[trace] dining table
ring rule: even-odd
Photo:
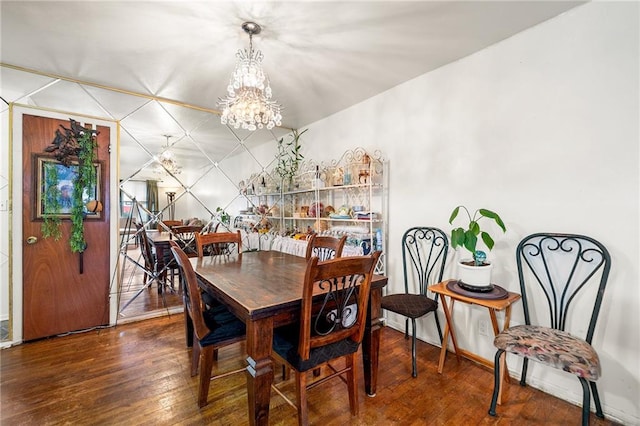
[[[274,373],[274,367],[271,355],[274,328],[299,321],[304,279],[307,263],[305,258],[277,251],[254,251],[237,254],[196,258],[190,259],[202,289],[223,304],[246,324],[247,380],[249,419],[250,425],[268,425],[269,407]],[[387,283],[387,276],[374,275],[371,286],[365,333],[362,345],[365,391],[370,396],[376,396],[378,358],[381,328],[381,301],[382,289]]]

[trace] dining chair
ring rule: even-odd
[[[601,243],[590,237],[576,234],[537,233],[525,237],[516,248],[516,260],[524,311],[525,324],[511,327],[498,334],[493,341],[498,350],[495,355],[494,388],[489,414],[495,417],[501,382],[501,370],[500,363],[506,352],[523,357],[520,385],[525,386],[529,359],[576,375],[582,386],[583,393],[582,410],[582,425],[588,425],[592,392],[597,417],[604,418],[595,381],[601,376],[601,366],[597,352],[591,345],[611,266],[610,254]],[[586,331],[585,338],[577,337]]]
[[[406,317],[405,322],[405,339],[409,334],[409,319],[411,320],[412,332],[412,377],[417,377],[416,345],[416,319],[420,318],[433,311],[437,330],[442,343],[442,331],[437,314],[438,302],[438,294],[431,296],[428,287],[442,281],[449,245],[447,236],[442,230],[432,227],[412,227],[405,232],[402,238],[402,250],[404,285],[404,293],[386,295],[382,297],[381,306],[384,309]]]
[[[179,245],[183,250],[188,257],[197,257],[198,253],[197,252],[195,237],[202,230],[203,226],[182,225],[178,226],[172,226],[171,231],[175,237]]]
[[[238,369],[212,376],[213,363],[216,358],[217,350],[228,345],[244,340],[246,332],[245,324],[222,305],[207,309],[203,304],[195,272],[188,257],[175,241],[170,241],[171,250],[180,269],[186,289],[183,294],[186,307],[186,313],[191,319],[193,326],[193,341],[191,371],[192,377],[199,373],[198,398],[199,407],[205,406],[208,402],[208,394],[211,380],[217,379],[245,371],[245,368]]]
[[[342,252],[346,241],[346,234],[340,238],[337,238],[329,236],[321,236],[313,233],[307,242],[306,254],[305,257],[307,260],[314,256],[318,257],[320,261],[324,261],[335,258],[338,258],[342,256]]]
[[[272,354],[277,361],[281,362],[294,370],[296,383],[298,422],[301,426],[308,424],[307,389],[314,387],[332,378],[346,375],[351,413],[355,416],[358,412],[358,360],[357,353],[364,335],[371,280],[381,252],[377,251],[367,256],[343,257],[321,262],[317,256],[308,260],[304,282],[299,323],[274,329]],[[330,366],[331,374],[313,382],[308,381],[309,371],[341,358],[345,359],[344,369]],[[275,391],[283,397],[290,405],[294,404],[275,386]],[[356,312],[349,306],[354,303],[358,305]]]
[[[168,232],[175,226],[182,226],[183,222],[179,220],[166,220],[162,221],[157,222],[157,230],[160,232]]]
[[[242,253],[242,240],[240,231],[239,230],[235,232],[223,232],[202,234],[197,232],[195,235],[195,240],[197,256],[201,258],[206,255],[216,255],[238,253]]]

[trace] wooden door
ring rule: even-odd
[[[80,254],[71,252],[69,241],[71,223],[69,219],[62,219],[62,238],[56,241],[52,238],[43,239],[41,230],[42,220],[36,217],[37,205],[36,200],[38,156],[46,155],[45,148],[50,145],[60,124],[69,127],[69,121],[29,115],[23,115],[23,122],[23,246],[23,337],[24,341],[107,324],[109,320],[109,257],[110,209],[109,176],[109,156],[110,128],[98,126],[98,159],[100,163],[100,197],[104,206],[100,219],[84,220],[85,239],[88,247],[83,254],[83,272],[80,273]],[[89,128],[91,123],[80,123]]]

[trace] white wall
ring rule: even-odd
[[[305,157],[319,160],[356,146],[382,150],[390,162],[389,269],[389,291],[402,291],[400,239],[405,229],[414,225],[433,225],[449,231],[448,216],[457,204],[495,209],[505,221],[509,232],[500,236],[489,257],[495,261],[494,281],[513,291],[518,291],[514,248],[523,236],[540,231],[583,233],[602,241],[612,253],[613,265],[594,342],[604,367],[599,389],[606,414],[630,424],[640,424],[640,338],[639,247],[639,132],[638,3],[606,3],[588,3],[473,55],[422,76],[312,125],[304,137]],[[486,310],[457,305],[455,320],[460,345],[490,359],[495,352],[491,338],[477,336],[477,320],[488,318]],[[530,364],[530,383],[571,402],[581,402],[581,389],[575,377]],[[419,337],[433,343],[438,341],[433,319],[428,316],[419,323]],[[520,302],[513,311],[512,324],[524,322]],[[390,315],[388,325],[403,329],[404,320]],[[507,358],[514,375],[519,375],[520,360]],[[451,257],[446,275],[455,275]]]

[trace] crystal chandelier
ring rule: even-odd
[[[228,124],[236,129],[241,128],[252,131],[265,127],[269,129],[281,125],[281,107],[276,101],[272,100],[272,93],[269,81],[262,68],[261,64],[263,57],[261,51],[253,51],[252,36],[261,32],[261,28],[257,23],[251,22],[242,23],[242,28],[249,36],[249,50],[243,49],[239,50],[236,55],[237,59],[236,67],[230,80],[227,96],[219,99],[219,106],[223,107],[221,118],[222,124]]]
[[[169,141],[170,135],[164,135],[167,139],[167,143],[165,147],[164,146],[161,154],[156,157],[157,165],[154,171],[158,174],[164,174],[169,173],[173,175],[181,174],[181,168],[178,164],[169,148]]]

